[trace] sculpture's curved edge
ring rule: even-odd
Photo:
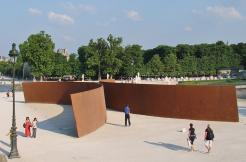
[[[105,124],[106,120],[106,108],[103,85],[99,87],[99,88],[74,94],[71,94],[72,105],[77,131],[78,137],[81,137],[94,131]]]
[[[106,107],[103,86],[97,83],[67,82],[26,82],[22,84],[24,93],[25,102],[30,103],[46,103],[57,104],[72,105],[73,113],[76,124],[77,133],[78,137],[85,135],[94,131],[98,128],[105,124],[106,118]]]

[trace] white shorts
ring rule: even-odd
[[[212,146],[213,140],[206,140],[205,143],[206,146],[211,148]]]

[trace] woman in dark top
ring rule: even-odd
[[[191,146],[191,151],[194,151],[194,147],[193,144],[196,137],[195,130],[193,127],[193,124],[191,123],[190,122],[189,135],[188,134]]]
[[[206,129],[205,132],[205,137],[204,138],[205,142],[205,146],[207,149],[207,153],[209,153],[212,147],[214,136],[213,130],[211,129],[209,124],[208,124]]]

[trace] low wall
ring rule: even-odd
[[[72,104],[73,113],[76,125],[77,133],[78,137],[80,137],[94,131],[101,126],[105,124],[106,120],[106,107],[105,102],[104,91],[102,85],[96,83],[68,82],[32,82],[28,83],[23,83],[23,87],[25,102],[30,103],[43,103],[64,104],[68,105]]]
[[[120,111],[123,111],[123,107],[127,104],[129,104],[132,113],[155,116],[164,117],[176,118],[189,119],[202,120],[223,121],[238,122],[238,112],[236,98],[236,92],[234,86],[196,86],[174,85],[165,85],[135,84],[111,83],[103,82],[105,93],[106,106],[109,108]]]

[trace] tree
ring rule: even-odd
[[[76,54],[71,54],[69,57],[68,64],[70,68],[70,74],[77,76],[79,76],[81,74],[80,69],[81,65],[78,58]]]
[[[179,59],[183,59],[187,56],[189,55],[193,55],[193,47],[189,45],[185,44],[180,44],[176,46],[176,50],[177,58]]]
[[[134,44],[136,45],[130,45],[126,46],[124,52],[121,56],[122,63],[123,63],[122,65],[120,74],[124,76],[131,77],[132,77],[138,73],[138,72],[143,73],[144,73],[143,66],[143,52],[140,45]]]
[[[176,76],[180,70],[180,65],[178,63],[176,55],[173,53],[171,53],[167,55],[164,59],[164,72],[169,75],[172,76]]]
[[[10,62],[0,61],[0,73],[4,75],[11,76],[12,76],[12,64]]]
[[[183,58],[185,59],[180,60],[181,70],[181,75],[188,76],[194,76],[198,75],[197,72],[197,61],[196,57],[188,55]]]
[[[62,77],[63,75],[67,75],[71,73],[71,69],[67,61],[66,57],[59,53],[55,53],[54,56],[53,72],[52,74],[53,76],[57,76]]]
[[[244,66],[245,69],[246,67],[246,43],[238,43],[236,46],[235,44],[231,45],[231,46],[233,50],[234,56],[235,54],[238,58],[239,56],[240,64]]]
[[[118,73],[122,64],[122,62],[119,58],[123,51],[123,49],[121,45],[122,41],[122,38],[118,37],[114,37],[110,34],[107,39],[108,43],[107,48],[108,46],[107,51],[104,56],[105,57],[101,57],[102,63],[102,71],[104,75],[109,74],[112,76]]]
[[[151,60],[147,63],[147,66],[151,73],[151,75],[155,75],[155,76],[157,75],[158,76],[162,75],[164,68],[164,66],[161,60],[159,55],[157,54],[153,56]]]
[[[80,64],[80,70],[82,74],[86,74],[87,69],[88,70],[87,62],[88,58],[93,54],[89,54],[93,51],[87,46],[82,46],[78,48],[78,53],[79,57],[78,57]]]
[[[175,52],[175,48],[170,46],[162,45],[160,45],[155,48],[147,50],[144,53],[144,63],[145,63],[149,62],[152,57],[157,54],[158,54],[162,61],[163,61],[166,56],[167,55],[173,52]]]
[[[39,33],[30,35],[26,41],[25,41],[19,46],[22,59],[25,61],[27,61],[29,65],[31,65],[32,72],[31,72],[33,76],[38,77],[44,76],[53,74],[52,73],[53,67],[53,60],[54,52],[53,52],[55,45],[52,40],[50,35],[46,34],[43,30]]]
[[[90,72],[89,74],[93,75],[94,76],[97,72],[98,76],[98,80],[102,79],[101,78],[101,65],[103,60],[102,58],[106,55],[108,46],[107,47],[107,42],[102,38],[98,38],[96,41],[92,40],[90,40],[89,45],[88,44],[89,48],[89,55],[88,59],[86,63],[88,68],[89,68]],[[95,69],[97,68],[98,70]]]

